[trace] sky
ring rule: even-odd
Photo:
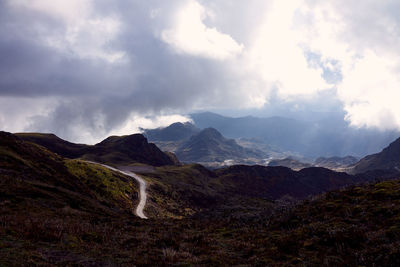
[[[28,131],[53,132],[61,137],[75,142],[94,143],[111,134],[129,134],[139,131],[139,127],[148,128],[168,125],[173,122],[190,120],[185,114],[206,110],[216,110],[226,114],[282,115],[308,112],[337,112],[353,127],[378,128],[384,130],[400,129],[400,2],[396,0],[335,0],[331,1],[303,0],[168,0],[0,0],[0,129],[13,132]]]

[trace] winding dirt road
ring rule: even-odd
[[[123,174],[130,177],[134,178],[139,184],[139,196],[140,200],[135,212],[137,216],[143,219],[148,219],[147,215],[146,217],[143,211],[146,204],[147,198],[146,188],[147,184],[145,180],[136,174],[132,172],[128,171],[123,171],[107,165],[95,162],[87,161],[88,162],[94,164],[100,165],[109,169]]]

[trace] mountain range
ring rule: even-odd
[[[226,139],[220,132],[213,128],[199,129],[190,123],[174,123],[167,127],[147,130],[144,130],[144,135],[152,142],[153,142],[163,150],[175,153],[178,159],[183,162],[190,163],[197,163],[214,168],[227,165],[240,164],[252,164],[263,163],[264,159],[268,157],[268,152],[254,148],[247,148],[240,145],[233,139]]]
[[[144,135],[148,138],[163,150],[175,153],[180,161],[188,163],[198,163],[208,167],[215,168],[237,164],[256,164],[272,166],[283,166],[298,170],[308,167],[324,167],[336,170],[345,170],[358,161],[356,157],[351,156],[341,157],[319,157],[315,161],[305,158],[298,154],[286,152],[282,152],[272,146],[265,143],[256,138],[246,138],[230,139],[226,138],[217,130],[213,128],[200,129],[188,122],[186,123],[175,123],[163,128],[151,129],[143,129]]]

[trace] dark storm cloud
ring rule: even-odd
[[[199,97],[207,95],[207,91],[222,85],[224,76],[218,68],[220,63],[186,56],[178,56],[163,42],[155,35],[168,25],[171,18],[163,14],[170,14],[180,1],[171,2],[153,1],[148,3],[120,1],[96,2],[95,13],[105,15],[117,15],[122,25],[117,37],[107,44],[110,48],[123,51],[128,62],[119,64],[113,64],[100,59],[81,58],[66,51],[47,46],[41,38],[41,35],[63,35],[66,30],[64,25],[48,15],[22,8],[18,9],[3,5],[2,18],[0,29],[1,36],[8,36],[0,40],[0,53],[1,57],[0,68],[0,95],[5,96],[59,96],[66,97],[69,105],[62,104],[52,115],[55,121],[67,122],[79,115],[88,117],[85,121],[90,121],[93,113],[102,112],[110,124],[106,127],[111,128],[124,119],[130,111],[158,112],[166,108],[175,109],[185,109],[190,107],[195,99],[199,102]],[[157,19],[151,19],[152,6],[162,9],[162,14]],[[68,107],[74,110],[68,112]]]

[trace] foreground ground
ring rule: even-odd
[[[232,265],[236,264],[253,265],[264,265],[335,266],[339,265],[366,266],[399,266],[400,262],[400,181],[388,181],[379,183],[332,192],[297,204],[283,201],[272,203],[253,203],[253,208],[246,206],[224,206],[188,219],[142,220],[134,216],[127,215],[115,217],[83,213],[76,209],[65,210],[61,213],[53,213],[48,210],[21,210],[12,203],[2,202],[0,220],[0,265],[47,264],[72,264],[99,266],[133,264],[142,265],[160,263],[171,264]]]

